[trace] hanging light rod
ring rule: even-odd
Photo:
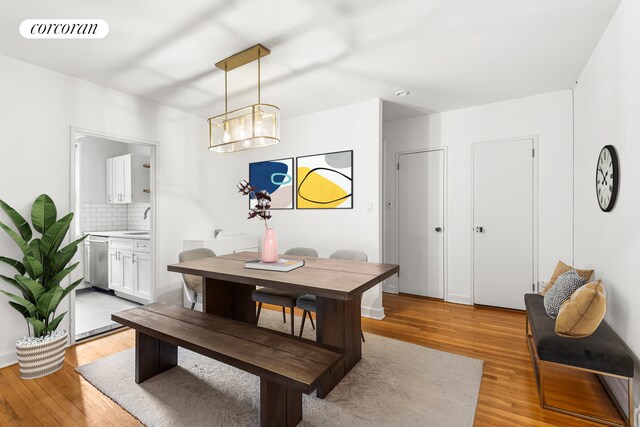
[[[256,44],[256,45],[235,54],[227,58],[216,63],[215,66],[224,71],[231,71],[237,68],[269,55],[271,53],[269,49],[260,44]]]

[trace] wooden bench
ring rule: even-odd
[[[311,394],[326,375],[330,375],[332,368],[339,366],[343,356],[339,350],[278,332],[223,317],[194,311],[175,306],[154,303],[149,305],[128,310],[111,315],[114,321],[136,330],[136,344],[135,381],[140,383],[177,365],[177,348],[182,347],[224,363],[260,377],[260,414],[261,426],[296,426],[302,419],[302,393]]]

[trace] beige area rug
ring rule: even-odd
[[[303,420],[298,426],[472,426],[474,418],[482,373],[483,361],[452,354],[367,333],[363,345],[363,358],[325,399],[303,395]],[[179,349],[179,366],[137,385],[134,380],[134,350],[130,349],[80,367],[76,369],[84,378],[147,426],[259,426],[259,378],[229,366],[184,349]],[[289,325],[283,323],[281,313],[263,309],[259,325],[288,332]],[[314,338],[316,332],[305,324],[305,337]],[[296,317],[296,328],[301,319]]]

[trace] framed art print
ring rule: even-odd
[[[348,150],[300,157],[296,157],[296,185],[297,193],[296,204],[298,209],[353,209],[353,150]]]
[[[249,182],[254,188],[256,192],[265,190],[271,194],[271,209],[293,209],[294,192],[293,191],[293,158],[282,159],[250,163],[249,166]],[[249,203],[250,210],[255,206],[256,199],[250,194]]]

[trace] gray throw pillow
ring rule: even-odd
[[[570,298],[573,293],[579,288],[586,284],[587,279],[579,276],[577,272],[573,269],[559,276],[552,288],[544,295],[544,306],[546,311],[549,316],[555,319],[557,316],[561,305]]]

